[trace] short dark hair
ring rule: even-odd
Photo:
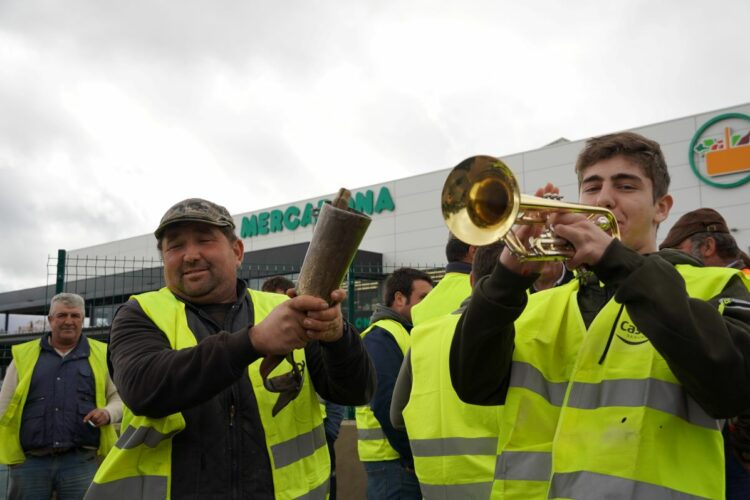
[[[470,245],[462,241],[452,234],[450,234],[445,249],[446,257],[448,262],[460,262],[464,260],[469,251]]]
[[[238,238],[233,227],[217,227],[220,231],[226,237],[230,244],[232,244],[239,239]],[[160,253],[162,249],[162,244],[164,236],[164,232],[157,240],[157,249]],[[185,222],[184,224],[188,224],[191,222]]]
[[[499,241],[486,245],[477,247],[472,266],[472,270],[471,272],[475,283],[484,276],[491,274],[498,261],[500,255],[505,246],[501,239]]]
[[[648,178],[652,181],[654,201],[667,194],[670,182],[670,175],[662,152],[658,143],[638,134],[631,132],[622,132],[589,139],[577,159],[575,170],[578,176],[579,188],[582,182],[584,170],[592,165],[601,161],[621,156],[640,167]]]
[[[396,292],[400,292],[408,298],[409,298],[413,290],[413,282],[417,280],[422,280],[428,282],[432,287],[433,283],[432,277],[424,272],[416,269],[405,267],[394,270],[388,277],[385,282],[384,297],[384,304],[389,307],[393,305]]]
[[[278,290],[282,290],[285,292],[289,289],[295,287],[294,282],[286,277],[282,276],[276,276],[268,278],[264,281],[260,289],[265,292],[275,292]]]
[[[736,259],[741,258],[741,252],[734,237],[728,233],[706,232],[700,232],[689,237],[691,244],[692,255],[700,255],[700,248],[709,237],[714,239],[718,256],[722,259]]]

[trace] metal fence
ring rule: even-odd
[[[163,267],[160,259],[67,255],[65,251],[60,251],[57,256],[48,258],[48,286],[38,292],[45,297],[39,299],[38,314],[46,314],[49,302],[54,293],[69,292],[81,295],[86,300],[86,328],[87,334],[97,339],[106,340],[109,326],[115,312],[131,295],[159,289],[164,286]],[[349,270],[341,286],[348,292],[347,300],[342,306],[344,316],[361,331],[369,325],[369,319],[376,305],[382,302],[383,284],[387,276],[398,267],[411,267],[423,270],[432,276],[436,282],[444,275],[444,264],[406,264],[402,265],[387,265],[377,264],[353,265]],[[253,264],[245,261],[240,268],[239,275],[251,288],[260,289],[264,281],[273,276],[284,276],[296,282],[300,269],[300,264]],[[11,358],[10,345],[37,337],[48,328],[46,322],[39,317],[29,330],[19,333],[0,335],[0,379],[4,374],[4,370]]]
[[[39,289],[38,315],[46,314],[50,300],[55,293],[66,292],[79,294],[85,299],[87,320],[85,330],[87,336],[107,342],[109,326],[115,312],[131,295],[159,289],[164,286],[163,267],[159,259],[67,255],[65,251],[60,251],[56,257],[49,257],[47,266],[48,272],[47,286]],[[369,325],[369,319],[376,305],[382,303],[383,283],[389,274],[399,267],[410,267],[426,271],[437,283],[444,275],[444,264],[429,265],[408,263],[401,265],[383,265],[379,264],[355,265],[350,268],[342,285],[348,292],[347,302],[341,306],[345,317],[361,331]],[[296,282],[300,269],[300,265],[288,264],[270,264],[254,265],[250,263],[243,263],[238,274],[251,288],[260,289],[264,281],[273,276],[284,276]],[[10,362],[12,345],[37,338],[49,327],[44,320],[35,315],[36,321],[30,321],[28,331],[0,335],[0,381],[4,376],[5,370]],[[0,498],[5,498],[8,486],[8,469],[0,464]],[[353,408],[348,408],[346,418],[353,418]]]

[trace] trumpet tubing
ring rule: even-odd
[[[574,249],[567,241],[557,236],[546,223],[552,213],[585,213],[595,224],[615,238],[620,238],[616,220],[612,212],[604,208],[564,202],[556,198],[543,198],[520,194],[517,181],[511,170],[499,159],[487,156],[475,156],[463,161],[451,171],[443,186],[441,205],[444,221],[453,234],[462,241],[479,247],[502,239],[510,250],[522,261],[541,261],[564,260],[572,256]],[[514,225],[541,225],[540,234],[522,242],[513,230]]]

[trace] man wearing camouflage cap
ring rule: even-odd
[[[675,223],[660,246],[660,249],[669,248],[681,250],[697,258],[706,266],[729,267],[740,269],[750,268],[750,257],[740,250],[723,217],[716,210],[709,208],[700,208],[682,215]]]
[[[660,250],[671,248],[690,254],[705,266],[716,267],[730,267],[742,270],[746,277],[745,283],[750,286],[750,258],[740,250],[723,216],[712,208],[699,208],[683,215],[675,223],[660,246]],[[727,500],[750,498],[750,412],[731,419],[723,430],[725,441],[726,495]]]
[[[309,296],[287,296],[248,289],[236,275],[244,254],[243,242],[236,237],[234,221],[225,208],[202,199],[187,199],[168,209],[155,232],[164,265],[166,288],[133,297],[117,311],[112,324],[110,348],[113,377],[122,386],[121,395],[126,407],[120,440],[100,468],[86,498],[298,498],[326,498],[330,467],[322,418],[316,394],[342,405],[367,404],[373,391],[374,371],[355,330],[343,321],[339,304],[346,296],[341,289],[332,293],[332,307],[321,299]],[[278,366],[264,361],[287,356]]]

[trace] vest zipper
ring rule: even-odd
[[[231,472],[230,471],[231,499],[237,499],[241,498],[241,491],[239,465],[239,455],[240,445],[238,435],[240,430],[235,428],[235,418],[237,410],[236,402],[238,401],[235,387],[231,387],[229,395],[229,456]]]

